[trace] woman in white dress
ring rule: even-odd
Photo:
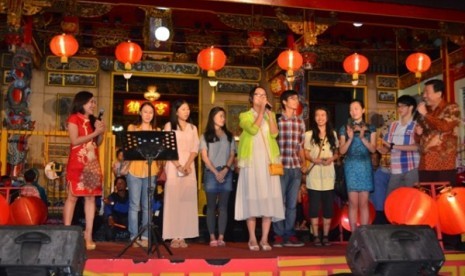
[[[164,189],[163,239],[171,239],[171,248],[186,248],[187,244],[184,238],[193,238],[199,236],[197,204],[197,180],[194,161],[198,153],[199,145],[199,139],[197,127],[190,122],[190,109],[188,103],[182,100],[178,100],[173,103],[170,121],[164,127],[164,131],[175,131],[176,135],[177,148],[179,159],[167,162],[165,167],[166,177],[167,177]]]
[[[268,235],[272,221],[278,221],[284,219],[284,211],[280,181],[280,177],[276,175],[271,176],[269,170],[269,163],[280,163],[279,148],[276,139],[278,133],[278,129],[275,114],[265,106],[269,105],[266,90],[260,87],[256,87],[249,93],[249,102],[253,105],[249,111],[241,113],[239,117],[240,121],[240,126],[243,130],[239,140],[238,151],[238,165],[240,169],[237,189],[235,209],[235,220],[247,220],[247,226],[249,234],[249,240],[248,245],[250,250],[255,251],[261,250],[268,251],[272,249],[268,242]],[[259,244],[255,233],[257,216],[262,219],[262,236]]]

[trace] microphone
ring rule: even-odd
[[[265,108],[271,110],[272,108],[272,107],[268,102],[265,106]]]
[[[98,115],[97,120],[100,120],[101,122],[104,113],[104,109],[103,108],[99,110],[99,114]]]

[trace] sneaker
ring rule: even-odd
[[[282,237],[280,236],[275,236],[274,240],[273,247],[283,247],[283,242],[284,242]]]
[[[289,247],[300,247],[304,246],[304,243],[298,240],[296,236],[291,236],[284,244],[284,246]]]

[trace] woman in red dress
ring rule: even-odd
[[[67,167],[67,172],[68,196],[64,206],[63,215],[64,225],[71,225],[74,210],[78,197],[84,197],[85,227],[84,237],[86,242],[86,249],[93,250],[96,246],[92,239],[92,231],[95,212],[95,196],[100,196],[102,193],[102,172],[100,166],[98,155],[98,147],[102,142],[106,126],[103,121],[93,115],[96,105],[96,101],[92,93],[85,91],[81,91],[74,96],[71,113],[68,119],[68,131],[71,144],[69,157]]]

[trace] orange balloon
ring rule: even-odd
[[[461,187],[457,188],[453,188],[450,192],[442,193],[437,199],[437,204],[439,216],[439,223],[441,231],[447,234],[453,235],[465,233],[465,188]]]
[[[10,214],[11,222],[16,225],[38,225],[44,223],[47,218],[47,208],[44,202],[40,198],[34,197],[18,197],[10,206]]]
[[[388,220],[393,224],[420,225],[426,224],[432,227],[436,226],[438,222],[438,211],[436,203],[429,195],[417,189],[409,187],[400,187],[389,194],[385,202],[385,213]]]
[[[10,212],[10,208],[8,203],[4,196],[0,194],[0,225],[4,225],[8,223]]]
[[[341,212],[340,218],[340,222],[344,229],[348,230],[346,231],[351,231],[348,214],[348,204],[345,204],[342,209]],[[376,211],[373,203],[370,200],[369,205],[369,223],[367,224],[372,224],[374,220],[376,215]],[[360,224],[360,212],[358,215],[357,222],[357,226],[361,225]]]

